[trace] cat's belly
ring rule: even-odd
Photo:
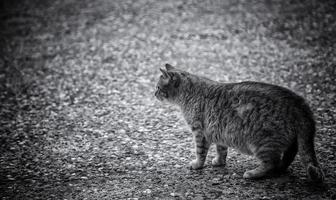
[[[232,148],[239,151],[240,152],[244,154],[251,155],[253,155],[253,150],[248,146],[250,145],[244,145],[242,146],[233,146]]]
[[[239,133],[230,132],[225,130],[221,132],[213,132],[208,131],[206,134],[206,139],[212,143],[221,145],[235,149],[239,151],[244,154],[251,155],[252,155],[255,149],[252,145],[249,144],[248,139]]]
[[[229,147],[234,149],[240,152],[241,153],[249,155],[253,155],[253,148],[249,147],[251,146],[245,143],[241,143],[239,144],[226,141],[222,141],[224,142],[217,143],[217,144]]]

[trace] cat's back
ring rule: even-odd
[[[294,92],[284,87],[261,82],[245,81],[247,82],[233,83],[227,85],[229,93],[231,97],[231,105],[238,104],[238,106],[245,105],[250,103],[256,107],[254,108],[263,108],[258,111],[263,112],[269,110],[273,110],[275,113],[288,115],[289,114],[293,114],[297,118],[306,119],[310,123],[314,124],[314,119],[313,114],[308,104],[305,99]]]
[[[244,95],[247,97],[251,97],[249,96],[255,97],[266,98],[271,100],[282,101],[289,101],[294,103],[305,104],[305,100],[303,98],[292,91],[284,87],[276,85],[261,82],[245,81],[246,82],[233,83],[228,85],[229,90],[236,95],[244,97]]]

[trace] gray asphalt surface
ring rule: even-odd
[[[335,107],[336,9],[334,1],[300,1],[295,3],[287,1],[203,1],[199,0],[179,1],[130,1],[87,0],[81,1],[43,1],[3,1],[1,17],[1,45],[0,80],[1,84],[0,107],[1,126],[0,185],[2,199],[334,199],[336,194],[335,127],[336,111]],[[312,106],[318,125],[316,148],[320,162],[326,172],[326,182],[322,185],[313,185],[307,181],[304,169],[297,157],[286,176],[256,181],[244,180],[242,176],[245,170],[255,167],[257,162],[252,158],[230,149],[226,168],[211,168],[209,158],[205,170],[191,171],[185,167],[193,157],[191,135],[177,108],[157,101],[153,95],[159,74],[159,70],[166,62],[185,70],[223,82],[233,82],[249,80],[261,81],[285,86],[304,96]],[[212,148],[209,157],[215,156]]]

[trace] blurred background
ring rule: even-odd
[[[110,199],[119,198],[162,199],[228,198],[255,199],[266,198],[287,199],[294,198],[327,199],[335,198],[336,174],[335,155],[336,83],[336,2],[332,0],[269,1],[265,0],[215,0],[211,1],[193,0],[95,0],[1,0],[0,5],[0,148],[0,186],[2,199]],[[230,151],[227,169],[223,171],[208,167],[201,172],[189,172],[184,166],[192,157],[191,135],[176,108],[156,101],[153,95],[159,74],[159,70],[166,62],[185,70],[222,82],[235,82],[249,80],[263,81],[288,87],[307,99],[315,114],[318,126],[316,146],[320,161],[326,172],[327,181],[323,187],[315,188],[306,183],[304,170],[298,160],[293,163],[291,174],[279,179],[267,180],[255,183],[242,180],[243,171],[255,164],[254,160],[235,151]]]

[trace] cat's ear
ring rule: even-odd
[[[162,73],[165,79],[164,81],[166,85],[167,83],[168,85],[169,81],[172,81],[175,87],[178,87],[180,83],[180,81],[181,81],[179,76],[173,72],[169,72],[161,68],[160,69],[160,70]]]
[[[176,87],[177,88],[180,84],[181,80],[179,76],[177,75],[175,76],[173,76],[172,81],[173,79],[174,87]]]
[[[166,65],[165,63],[165,67],[167,71],[173,70],[176,68],[171,65],[167,63]]]
[[[165,78],[169,78],[170,80],[171,76],[166,70],[165,70],[161,68],[160,69],[160,70],[164,76]]]

